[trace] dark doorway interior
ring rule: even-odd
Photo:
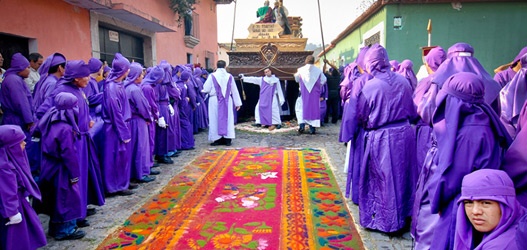
[[[144,66],[143,38],[115,29],[99,26],[100,55],[100,60],[106,61],[110,66],[116,53],[119,52],[120,53],[131,61],[137,62]]]
[[[27,38],[16,36],[9,35],[4,33],[0,33],[0,52],[4,58],[4,62],[2,68],[7,69],[10,67],[12,55],[19,52],[23,54],[27,58],[29,54],[29,50],[28,45],[29,39]]]

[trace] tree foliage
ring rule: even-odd
[[[192,12],[190,11],[195,10],[194,5],[196,2],[196,0],[169,0],[170,7],[178,16],[177,23],[178,21],[178,25],[180,28],[184,19],[185,15],[193,15],[191,14]]]

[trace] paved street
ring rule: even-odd
[[[162,174],[157,176],[157,180],[151,183],[143,184],[136,190],[136,194],[126,197],[114,197],[106,199],[106,205],[97,209],[97,214],[88,218],[92,226],[83,229],[88,233],[86,237],[80,240],[58,242],[48,238],[48,246],[42,249],[94,249],[108,234],[116,229],[136,210],[153,195],[159,192],[175,174],[179,173],[187,163],[211,147],[207,141],[207,131],[195,135],[196,143],[196,149],[191,151],[184,151],[178,158],[173,158],[176,162],[172,165],[162,165],[160,169]],[[346,179],[341,170],[345,160],[345,147],[338,140],[340,121],[336,124],[330,124],[317,130],[317,135],[306,134],[300,135],[293,131],[285,133],[265,134],[237,131],[232,147],[266,146],[303,147],[310,147],[324,149],[343,192]],[[396,237],[391,237],[384,234],[363,229],[358,224],[358,207],[348,202],[349,207],[367,249],[411,249],[412,241],[409,233]],[[46,215],[41,217],[47,230]]]

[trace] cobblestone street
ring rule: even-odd
[[[205,131],[195,136],[196,144],[196,149],[191,151],[183,151],[178,158],[173,158],[175,163],[171,165],[160,165],[161,173],[154,182],[143,184],[136,190],[136,194],[129,196],[119,196],[106,199],[106,205],[97,209],[97,214],[88,218],[91,226],[83,229],[87,234],[85,238],[79,240],[58,242],[48,237],[48,244],[44,249],[94,249],[104,240],[107,235],[116,229],[136,210],[152,196],[160,191],[174,175],[182,171],[185,166],[204,151],[211,147],[207,141],[207,132]],[[343,193],[346,180],[345,175],[341,172],[345,161],[346,149],[344,145],[338,142],[338,138],[340,123],[327,125],[318,129],[316,135],[303,134],[299,135],[294,131],[271,134],[264,134],[241,131],[237,130],[231,148],[255,146],[264,147],[272,146],[295,147],[307,147],[323,149],[328,157],[335,175]],[[412,241],[408,232],[400,236],[389,236],[385,234],[364,229],[357,224],[359,212],[358,207],[349,201],[348,205],[367,249],[412,249]],[[47,216],[40,216],[42,221],[47,232]]]

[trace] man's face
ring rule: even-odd
[[[42,64],[43,62],[43,58],[39,58],[36,62],[30,61],[30,67],[34,69],[34,70],[38,70]]]
[[[88,85],[89,81],[89,76],[85,76],[87,77],[77,78],[75,78],[74,81],[74,85],[80,88],[84,88]]]
[[[500,206],[498,202],[491,200],[465,200],[464,203],[465,211],[468,218],[475,229],[480,232],[485,233],[489,232],[495,229],[501,219],[502,214]]]
[[[18,75],[24,78],[27,78],[29,76],[30,72],[30,67],[28,66],[27,68],[19,72]]]
[[[4,59],[1,53],[0,54],[0,67],[4,66],[3,65]]]
[[[270,77],[272,76],[272,73],[270,69],[265,69],[264,72],[265,76]]]

